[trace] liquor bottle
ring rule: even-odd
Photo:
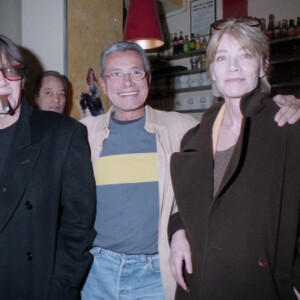
[[[288,28],[288,24],[286,19],[283,19],[282,22],[282,24],[280,32],[280,37],[283,38],[287,37],[288,32],[287,34]]]
[[[178,38],[177,33],[174,33],[173,44],[173,54],[177,54],[179,53],[178,42]]]
[[[208,42],[208,41],[205,35],[204,35],[202,39],[202,41],[201,46],[203,50],[206,50]]]
[[[199,34],[196,35],[195,44],[196,50],[200,50],[201,48],[201,43],[200,39]]]
[[[294,19],[290,19],[289,22],[288,32],[288,36],[294,36],[295,34],[295,26]]]
[[[266,25],[266,19],[264,18],[259,19],[261,20],[261,28],[264,33],[267,34]]]
[[[196,44],[195,40],[194,35],[195,34],[191,33],[190,42],[190,51],[192,51],[196,50]]]
[[[169,38],[169,50],[168,48],[169,55],[173,55],[173,35],[174,34],[170,33]]]
[[[275,22],[274,35],[274,39],[279,39],[280,37],[281,26],[281,22],[277,20]]]
[[[184,32],[180,31],[178,41],[178,45],[179,53],[183,53],[183,43],[184,39],[183,37],[183,33]]]
[[[186,53],[190,51],[190,45],[188,37],[188,35],[185,35],[185,37],[183,45],[183,52]]]
[[[273,14],[269,14],[269,21],[267,29],[267,35],[270,40],[272,40],[274,37],[274,16]]]
[[[297,17],[297,25],[295,27],[295,35],[299,36],[300,34],[300,17]]]

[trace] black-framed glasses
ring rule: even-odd
[[[23,74],[24,65],[6,65],[2,67],[1,66],[0,70],[6,79],[10,81],[16,81],[21,79]]]
[[[122,82],[125,78],[126,75],[128,75],[130,79],[130,80],[135,81],[143,80],[146,76],[146,72],[142,70],[133,70],[129,73],[124,73],[116,71],[117,72],[112,72],[107,75],[103,75],[102,77],[108,77],[110,81],[114,83],[118,83]]]
[[[234,21],[233,24],[236,23],[242,23],[247,25],[251,27],[260,27],[261,30],[261,20],[255,17],[249,16],[245,16],[247,17],[233,18],[227,18],[219,20],[215,22],[210,25],[210,35],[212,34],[213,30],[219,30],[229,21]]]

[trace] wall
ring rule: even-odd
[[[20,45],[21,43],[21,0],[9,0],[11,1],[4,0],[0,0],[0,34],[6,35],[7,36],[17,44]]]
[[[107,46],[113,42],[120,41],[122,38],[123,14],[123,0],[90,0],[86,1],[78,0],[70,0],[68,4],[68,76],[73,86],[73,105],[71,108],[71,116],[77,119],[84,117],[84,115],[79,104],[81,93],[87,90],[86,76],[88,68],[92,67],[97,77],[99,76],[99,71],[100,57],[101,53]],[[101,98],[106,112],[110,104],[105,96],[101,93]]]
[[[292,18],[296,20],[297,17],[300,17],[300,0],[248,0],[248,15],[252,15],[260,18],[263,17],[268,21],[268,15],[271,13],[275,15],[275,19],[281,20],[282,19],[288,19]]]

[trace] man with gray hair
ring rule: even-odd
[[[111,44],[101,55],[100,82],[103,91],[110,99],[112,106],[106,114],[95,117],[91,116],[80,120],[88,127],[88,135],[97,189],[97,212],[95,226],[97,234],[91,251],[94,256],[94,261],[82,292],[82,300],[101,299],[174,299],[176,284],[172,278],[168,261],[170,249],[168,244],[167,229],[168,220],[175,207],[174,195],[170,176],[169,165],[171,153],[179,151],[181,139],[187,130],[199,123],[189,115],[172,112],[166,112],[154,109],[145,104],[151,79],[150,67],[144,50],[135,43],[125,42]]]

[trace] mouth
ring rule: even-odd
[[[122,92],[118,93],[120,97],[121,96],[129,96],[136,95],[139,93],[137,91],[133,91],[131,92]]]
[[[10,113],[11,109],[11,108],[10,104],[7,98],[7,95],[0,95],[0,100],[2,108],[2,111],[1,109],[0,114],[5,114]]]
[[[245,80],[242,78],[230,78],[225,81],[226,82],[230,83],[241,82]]]

